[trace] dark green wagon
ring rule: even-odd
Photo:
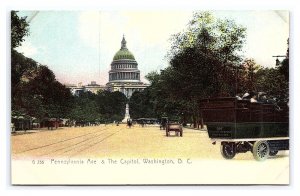
[[[289,114],[287,105],[283,105],[264,103],[252,103],[247,100],[238,100],[233,97],[226,98],[204,99],[200,101],[200,109],[203,120],[207,127],[209,137],[213,140],[213,144],[220,141],[221,145],[221,154],[226,159],[232,159],[236,154],[251,151],[256,160],[261,161],[266,159],[270,156],[275,156],[280,150],[289,150]]]

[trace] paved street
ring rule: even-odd
[[[14,158],[27,157],[103,157],[142,157],[172,158],[183,157],[197,159],[223,159],[220,153],[220,144],[212,145],[209,139],[206,131],[202,131],[190,129],[184,129],[184,133],[183,137],[176,137],[173,131],[171,137],[166,137],[165,132],[157,127],[151,126],[145,127],[141,127],[137,125],[131,128],[128,128],[122,124],[119,126],[113,125],[84,127],[60,128],[56,130],[44,130],[37,132],[31,132],[24,134],[17,134],[11,137],[12,147],[12,153]],[[252,154],[249,152],[244,154],[238,154],[233,160],[253,160]],[[282,152],[275,158],[279,160],[288,158],[288,152]]]
[[[183,137],[177,137],[173,134],[170,138],[165,136],[165,132],[156,127],[141,127],[137,126],[128,129],[125,125],[118,126],[114,125],[70,128],[62,128],[50,131],[46,130],[23,134],[16,134],[11,137],[12,149],[12,156],[13,160],[23,160],[35,158],[87,158],[103,158],[107,157],[114,158],[174,158],[189,159],[195,162],[199,162],[203,165],[198,172],[206,176],[210,176],[212,182],[220,180],[221,183],[226,178],[232,176],[228,183],[235,183],[239,182],[235,177],[241,176],[245,177],[244,181],[251,183],[255,182],[260,183],[288,183],[289,179],[289,156],[288,152],[281,152],[276,156],[262,162],[255,161],[251,153],[238,154],[233,160],[224,160],[220,152],[220,144],[212,145],[209,139],[206,131],[202,131],[190,129],[184,129]],[[214,168],[206,169],[207,165]],[[217,177],[221,179],[213,179]]]
[[[217,146],[211,145],[206,132],[189,129],[184,129],[184,137],[176,137],[173,132],[171,137],[165,137],[165,131],[159,130],[159,127],[141,127],[137,125],[129,129],[124,125],[117,126],[113,125],[101,126],[91,127],[63,128],[54,131],[43,130],[38,132],[16,135],[12,136],[12,150],[14,158],[39,157],[112,157],[155,157],[162,158],[166,157],[173,158],[179,157],[200,158],[221,158]]]

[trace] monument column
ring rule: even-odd
[[[129,118],[130,120],[129,108],[129,104],[126,104],[125,115],[123,120],[121,121],[124,123],[126,123]]]

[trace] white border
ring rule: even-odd
[[[297,9],[300,6],[297,0],[228,0],[212,0],[208,1],[194,0],[164,0],[139,0],[71,0],[1,0],[0,23],[2,31],[0,31],[0,41],[7,44],[1,44],[1,57],[0,74],[1,96],[0,131],[0,137],[2,141],[0,143],[0,172],[1,176],[0,183],[0,191],[1,195],[57,195],[66,194],[70,195],[99,194],[97,191],[101,191],[100,194],[137,195],[152,195],[161,193],[166,194],[181,195],[187,192],[191,194],[200,192],[205,195],[226,195],[239,194],[248,195],[275,194],[299,194],[299,141],[299,131],[295,129],[295,121],[294,117],[299,116],[299,105],[296,99],[300,93],[296,89],[300,77],[296,77],[299,72],[299,56],[298,58],[300,40],[296,35],[300,34],[299,29],[300,21],[299,23],[300,14]],[[290,186],[194,186],[166,187],[162,186],[156,187],[129,187],[125,186],[117,187],[105,187],[101,186],[85,187],[86,186],[76,187],[72,186],[66,187],[62,186],[58,187],[54,186],[47,187],[33,186],[10,186],[10,145],[9,141],[10,137],[9,133],[10,105],[10,69],[8,69],[10,52],[8,27],[10,26],[8,17],[10,9],[45,10],[84,10],[99,9],[112,10],[131,9],[135,10],[140,9],[151,9],[168,10],[172,9],[227,10],[290,10],[291,28],[290,34],[291,76],[291,94],[290,92],[291,101],[290,105],[292,109],[290,116],[291,118],[291,141],[290,160],[291,182]]]

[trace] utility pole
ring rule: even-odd
[[[276,57],[276,65],[277,67],[280,63],[279,59],[277,58],[281,58],[285,57],[285,58],[288,56],[284,55],[276,55],[271,57]]]

